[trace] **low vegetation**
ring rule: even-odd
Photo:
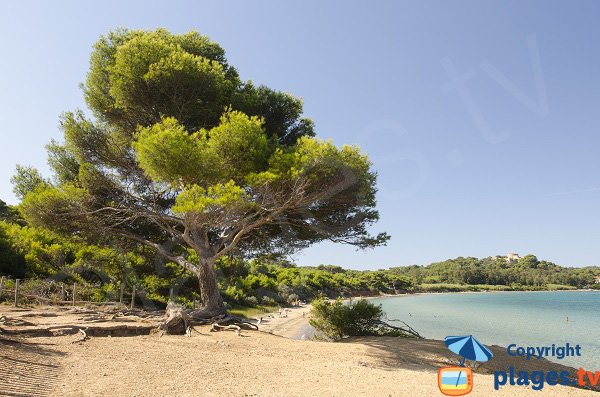
[[[596,288],[600,287],[595,281],[600,274],[600,267],[564,267],[545,260],[539,260],[535,255],[527,255],[515,261],[508,261],[506,257],[501,256],[478,259],[473,257],[461,257],[431,264],[427,266],[411,266],[390,268],[390,272],[407,277],[419,289],[425,292],[448,292],[498,290],[507,291],[538,290],[552,290],[582,288]]]
[[[582,288],[600,288],[594,281],[600,272],[598,267],[573,268],[560,266],[529,255],[513,263],[507,262],[506,258],[458,258],[423,266],[396,267],[387,270],[365,271],[347,270],[337,266],[300,267],[275,255],[268,255],[249,260],[228,256],[221,258],[216,265],[218,286],[228,306],[239,314],[268,311],[274,307],[292,305],[299,301],[310,301],[322,295],[330,298],[420,292],[555,290]],[[118,300],[122,282],[127,295],[134,285],[139,292],[138,302],[158,308],[166,306],[172,289],[177,302],[189,307],[201,301],[195,277],[177,265],[157,256],[152,250],[142,246],[130,246],[127,250],[93,245],[72,236],[68,238],[44,229],[28,226],[19,215],[17,208],[0,203],[0,276],[25,279],[21,285],[23,294],[42,295],[54,299],[67,293],[74,282],[78,283],[78,299],[96,301]],[[12,281],[6,280],[4,288],[12,288]]]
[[[356,300],[345,303],[339,298],[333,301],[322,298],[314,300],[312,304],[310,324],[319,332],[318,336],[322,336],[330,340],[336,341],[346,337],[355,336],[385,336],[408,337],[420,337],[420,335],[410,327],[403,322],[404,326],[396,326],[385,322],[385,315],[380,305],[376,305],[364,299]]]

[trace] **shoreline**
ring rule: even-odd
[[[563,289],[559,290],[491,290],[469,291],[437,291],[415,292],[400,294],[384,294],[372,296],[362,296],[347,298],[344,300],[355,299],[375,299],[393,297],[404,297],[418,295],[459,294],[487,294],[494,293],[492,294],[501,293],[529,293],[558,292],[562,293],[567,292],[596,292],[600,293],[600,289],[578,289],[566,290]]]
[[[284,337],[289,339],[310,340],[314,333],[309,331],[308,327],[312,328],[308,323],[311,307],[310,303],[290,308],[282,308],[283,315],[281,317],[278,312],[266,313],[258,318],[254,317],[257,321],[261,318],[263,320],[258,323],[259,331]]]
[[[441,340],[385,337],[354,337],[336,343],[296,340],[277,335],[291,334],[309,319],[301,314],[311,308],[306,305],[287,311],[287,317],[274,318],[264,323],[261,332],[252,331],[234,332],[210,332],[210,326],[196,326],[190,337],[153,333],[134,336],[90,337],[84,341],[79,334],[14,338],[0,337],[0,346],[4,353],[0,357],[0,390],[22,395],[79,396],[94,396],[99,395],[156,397],[165,395],[192,396],[238,395],[315,397],[334,396],[348,397],[374,395],[378,396],[425,397],[440,395],[437,384],[438,368],[457,365],[459,357],[448,351]],[[527,371],[569,370],[572,376],[574,369],[545,360],[528,361],[523,357],[509,357],[504,347],[490,346],[495,356],[492,361],[475,366],[468,362],[473,369],[475,387],[470,395],[476,397],[515,397],[535,395],[558,397],[567,396],[579,397],[598,396],[595,391],[563,386],[545,387],[541,393],[526,386],[506,386],[497,391],[493,389],[494,370],[505,370],[510,366]],[[51,307],[38,307],[24,310],[0,306],[3,315],[12,320],[21,319],[42,326],[86,325],[88,310],[62,310]],[[147,319],[130,316],[121,319],[128,327],[147,323]],[[7,329],[28,325],[2,325]],[[114,327],[112,320],[105,326]],[[271,327],[272,335],[266,328]]]
[[[311,306],[310,303],[304,305],[288,308],[281,308],[286,313],[284,317],[280,317],[276,311],[253,317],[257,322],[261,316],[263,320],[259,325],[259,331],[276,335],[291,339],[302,340],[310,340],[314,335],[314,328],[308,323]],[[501,293],[529,293],[552,292],[596,292],[600,293],[600,291],[592,289],[580,289],[576,290],[554,290],[532,291],[468,291],[446,292],[422,292],[402,294],[385,294],[373,296],[360,296],[343,299],[346,302],[359,299],[372,300],[387,298],[404,298],[412,296],[450,294],[478,294]],[[304,312],[304,317],[301,316]]]

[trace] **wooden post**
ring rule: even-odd
[[[61,303],[65,301],[66,297],[65,296],[65,287],[63,283],[61,283],[61,297],[60,299]]]
[[[195,296],[193,299],[193,309],[196,309],[197,303]]]
[[[19,304],[19,285],[20,281],[21,280],[17,279],[15,281],[15,292],[14,305],[16,308]]]
[[[174,300],[173,297],[173,287],[170,287],[169,297],[169,301],[173,301]]]
[[[0,279],[0,298],[1,298],[3,293],[3,289],[5,278],[5,276],[2,276]]]
[[[72,305],[75,306],[76,300],[76,283],[73,284],[72,297]]]
[[[122,305],[124,297],[125,284],[122,280],[120,290],[120,294],[119,303],[121,303]]]
[[[133,310],[135,302],[136,290],[136,288],[134,284],[132,292],[132,296],[130,310]]]

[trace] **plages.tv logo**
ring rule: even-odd
[[[453,352],[461,356],[462,358],[459,366],[445,367],[439,369],[438,374],[438,387],[443,394],[451,396],[458,396],[465,395],[471,392],[473,388],[473,376],[471,368],[464,367],[464,363],[466,359],[482,362],[487,361],[493,357],[493,353],[485,346],[478,341],[471,335],[467,336],[447,336],[445,339],[446,346]]]

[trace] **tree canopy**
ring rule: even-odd
[[[89,120],[82,111],[68,112],[60,119],[65,141],[48,144],[49,163],[54,172],[54,185],[46,181],[23,189],[22,211],[28,221],[67,234],[80,236],[99,244],[144,244],[198,276],[203,303],[209,312],[223,311],[223,304],[216,287],[214,264],[217,258],[235,253],[249,255],[267,252],[289,252],[326,240],[368,248],[385,243],[389,237],[384,233],[373,236],[368,231],[379,215],[375,208],[376,176],[367,157],[355,146],[336,147],[332,142],[315,138],[313,122],[302,117],[302,101],[292,96],[241,80],[235,68],[228,64],[224,50],[206,37],[194,32],[177,36],[159,28],[155,31],[115,30],[95,43],[90,61],[90,69],[83,89],[86,102],[95,118]]]
[[[16,165],[16,173],[11,178],[11,182],[13,185],[13,191],[17,197],[17,198],[22,199],[30,192],[32,192],[37,189],[41,185],[49,184],[42,176],[36,168],[28,166]]]

